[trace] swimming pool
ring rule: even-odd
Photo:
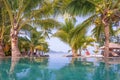
[[[0,61],[0,80],[120,80],[120,64],[114,64],[108,65],[106,66],[104,62],[100,62],[98,59],[100,58],[83,59],[79,58],[72,58],[64,57],[61,55],[55,54],[51,54],[49,58],[32,58],[34,59],[26,58],[22,58],[18,60],[13,60],[12,63],[10,58],[2,59]]]

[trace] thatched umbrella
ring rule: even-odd
[[[120,48],[120,44],[114,43],[109,43],[109,52],[110,50],[109,55],[111,57],[115,56],[113,57],[118,57],[120,54],[119,55]],[[101,46],[103,47],[99,47],[104,50],[105,48],[105,46]],[[100,53],[104,55],[104,51],[103,51]]]
[[[114,49],[120,49],[120,44],[113,43],[109,43],[109,48]],[[99,48],[103,49],[106,48],[104,47],[106,46],[103,46]]]

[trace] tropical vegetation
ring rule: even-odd
[[[64,42],[68,44],[71,47],[72,55],[76,57],[78,50],[82,51],[81,50],[85,49],[87,45],[91,45],[92,44],[90,43],[95,41],[101,45],[101,44],[106,46],[105,49],[105,56],[108,57],[109,53],[109,43],[111,39],[111,37],[116,36],[115,34],[116,34],[113,27],[115,26],[119,26],[120,16],[120,0],[63,0],[65,1],[57,0],[52,0],[54,1],[48,0],[20,0],[0,0],[0,56],[10,55],[11,53],[12,57],[15,57],[21,55],[21,51],[23,53],[28,53],[29,50],[32,56],[35,50],[38,51],[45,52],[49,51],[48,43],[44,40],[48,37],[49,39],[49,33],[51,33],[51,30],[55,28],[56,27],[60,27],[56,33],[53,35],[59,38]],[[64,17],[68,17],[64,14],[69,14],[70,19],[65,19],[63,24],[59,24],[61,23],[54,18],[60,16]],[[79,17],[80,16],[84,17],[87,16],[87,19],[85,20],[81,23],[76,24],[77,21],[74,19]],[[92,36],[88,37],[86,34],[90,26],[94,26],[92,32],[91,30]],[[119,29],[115,31],[119,32],[118,31]]]
[[[115,24],[119,23],[120,19],[120,5],[119,7],[120,3],[120,0],[73,0],[68,6],[68,12],[72,14],[70,15],[80,15],[84,16],[89,14],[90,17],[82,23],[81,22],[81,26],[77,27],[75,33],[76,36],[78,34],[79,36],[79,32],[84,28],[89,27],[89,26],[94,24],[96,29],[94,30],[95,38],[96,36],[98,40],[100,38],[100,34],[102,33],[104,34],[105,46],[105,57],[108,57],[109,53],[109,47],[110,33],[112,29],[113,26],[114,28]],[[88,26],[85,26],[86,25]]]
[[[25,28],[26,26],[26,28],[30,27],[34,25],[35,26],[43,27],[46,31],[59,25],[57,21],[56,21],[50,17],[49,17],[52,13],[51,5],[52,3],[50,1],[36,0],[35,1],[31,0],[26,1],[24,0],[20,1],[22,0],[2,0],[0,1],[4,4],[3,5],[5,8],[9,16],[10,28],[11,26],[10,30],[10,34],[11,48],[11,53],[13,57],[16,57],[20,55],[21,54],[18,47],[18,35],[20,30]],[[48,7],[49,5],[49,9]]]
[[[87,44],[88,45],[92,42],[95,40],[91,37],[88,37],[85,35],[87,31],[85,29],[81,30],[80,35],[78,36],[74,36],[73,33],[73,31],[74,33],[77,26],[78,28],[79,24],[77,25],[74,23],[77,22],[73,19],[67,19],[69,18],[65,19],[65,24],[62,24],[62,27],[53,35],[56,37],[57,37],[62,41],[67,44],[71,47],[72,55],[73,56],[77,56],[78,55],[78,51],[79,49],[83,49],[87,48]]]
[[[83,80],[93,79],[94,80],[98,79],[104,80],[102,79],[108,80],[119,79],[120,71],[119,72],[120,65],[112,65],[112,59],[110,58],[110,65],[106,65],[102,62],[96,63],[98,61],[102,58],[96,58],[91,60],[97,60],[93,62],[87,62],[87,58],[73,58],[81,55],[82,50],[87,50],[89,46],[93,46],[97,49],[93,53],[97,53],[99,49],[98,47],[105,45],[104,58],[107,60],[109,56],[109,42],[113,42],[120,43],[120,0],[0,0],[0,80],[8,79],[9,80],[23,79],[28,80],[26,79],[36,80],[40,79],[41,80],[51,80],[55,79],[60,80],[74,80],[72,79],[79,80],[80,78]],[[46,56],[45,53],[49,52],[49,45],[46,39],[49,39],[53,29],[57,30],[52,36],[56,37],[65,43],[71,48],[68,52],[72,51],[72,58],[65,59],[59,57],[56,58],[56,53],[53,59],[45,58],[41,58],[41,56]],[[62,62],[59,66],[57,59],[58,58],[63,59]],[[86,18],[82,23],[80,17]],[[4,59],[5,56],[11,56],[11,58]],[[31,58],[25,58],[19,59],[26,56]],[[64,21],[57,20],[58,17]],[[68,63],[64,63],[64,59]],[[113,58],[115,63],[116,58]],[[113,75],[110,78],[109,75]],[[87,34],[89,31],[89,35]],[[96,44],[97,42],[98,46]]]

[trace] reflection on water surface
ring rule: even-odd
[[[0,80],[120,80],[120,64],[111,64],[106,66],[105,63],[101,62],[97,62],[100,60],[99,59],[93,58],[89,59],[91,58],[84,59],[80,58],[79,59],[73,58],[67,58],[62,56],[64,55],[58,54],[51,54],[49,58],[35,58],[31,59],[27,58],[23,59],[24,58],[18,59],[12,59],[12,62],[10,58],[6,59],[1,59],[0,62]]]

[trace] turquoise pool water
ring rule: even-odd
[[[0,80],[120,80],[120,65],[118,64],[114,64],[108,65],[106,66],[103,62],[99,62],[99,60],[95,58],[88,59],[84,59],[78,58],[79,59],[73,58],[67,58],[62,56],[62,55],[53,54],[48,58],[41,58],[27,59],[29,58],[22,59],[24,58],[17,60],[13,60],[12,63],[10,58],[6,59],[0,59]]]

